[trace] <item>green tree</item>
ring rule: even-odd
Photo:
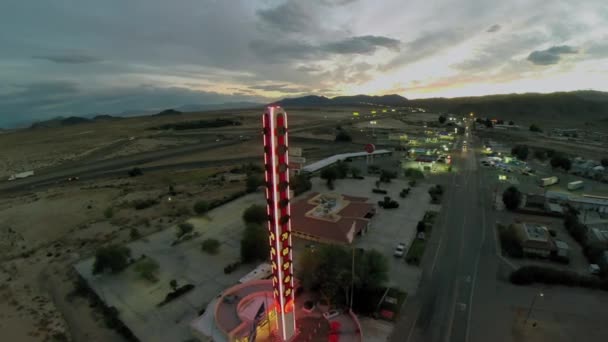
[[[151,282],[154,282],[158,281],[157,274],[159,270],[159,264],[153,259],[147,257],[138,261],[134,266],[134,270],[138,273],[140,277]]]
[[[362,170],[356,167],[351,167],[350,170],[353,178],[357,178],[360,177]]]
[[[602,158],[601,161],[601,165],[605,167],[608,167],[608,158]]]
[[[384,255],[375,250],[367,251],[356,249],[349,249],[334,245],[323,245],[313,250],[308,249],[300,256],[296,270],[299,279],[302,279],[302,285],[308,289],[317,289],[331,303],[336,305],[348,303],[351,289],[351,283],[354,279],[355,292],[365,292],[382,287],[388,279],[388,261]],[[352,270],[353,252],[355,259],[355,272],[353,276]]]
[[[253,204],[246,209],[243,213],[242,217],[245,223],[257,224],[260,225],[266,222],[268,218],[266,207],[261,205]]]
[[[529,149],[527,145],[516,145],[511,149],[511,154],[516,157],[520,160],[525,161],[527,158],[529,153]]]
[[[386,183],[390,183],[392,179],[396,178],[397,177],[397,173],[395,172],[383,169],[382,169],[380,173],[380,181]]]
[[[177,280],[173,279],[169,282],[169,284],[170,286],[174,292],[176,291],[178,287],[178,283]]]
[[[337,133],[335,139],[336,142],[350,142],[352,141],[352,137],[346,131],[342,129],[339,129]]]
[[[418,169],[414,168],[407,168],[405,171],[405,176],[412,179],[420,179],[424,178],[424,176],[423,172]]]
[[[322,170],[320,176],[322,179],[326,180],[327,184],[327,186],[331,189],[333,189],[333,185],[338,176],[338,174],[337,170],[333,167],[329,167]]]
[[[542,130],[538,125],[534,124],[532,124],[531,126],[530,124],[529,130],[533,132],[542,132]]]
[[[347,177],[349,169],[349,167],[347,163],[343,161],[338,161],[335,165],[334,167],[336,171],[337,175],[337,178],[343,179]]]
[[[446,121],[446,117],[442,115],[441,114],[438,118],[438,122],[441,124],[444,124]]]
[[[561,168],[566,171],[569,171],[571,167],[571,162],[568,158],[561,155],[556,154],[555,153],[551,159],[550,163],[553,168]]]
[[[96,251],[92,274],[97,274],[107,269],[109,269],[113,273],[117,273],[123,270],[128,266],[131,253],[130,249],[124,246],[112,245],[100,248]]]
[[[194,212],[200,215],[205,214],[209,209],[209,203],[203,200],[200,200],[196,202],[195,203],[193,207]]]
[[[510,186],[503,192],[502,199],[504,204],[506,208],[510,210],[514,210],[518,208],[521,203],[522,195],[519,190],[515,187],[514,186]]]
[[[509,121],[508,124],[509,125],[511,126],[515,125],[514,121]]]
[[[218,251],[220,246],[220,242],[218,240],[209,238],[203,241],[201,246],[202,250],[210,254],[217,254]]]
[[[181,238],[183,236],[192,232],[194,228],[194,227],[191,223],[183,222],[184,223],[180,223],[177,228],[178,228],[176,233],[177,237],[177,238]]]
[[[537,160],[542,161],[546,160],[547,156],[545,151],[541,150],[534,150],[534,156]]]
[[[268,241],[268,230],[262,226],[263,225],[250,223],[246,225],[241,242],[240,251],[241,257],[241,261],[246,263],[251,262],[266,260],[270,257],[270,247]]]
[[[306,175],[302,174],[298,174],[290,180],[290,187],[294,192],[296,196],[311,189],[312,188],[312,184],[310,180]]]
[[[251,173],[247,175],[246,186],[246,190],[248,193],[255,192],[258,188],[260,186],[264,183],[264,179],[262,175],[258,173]]]
[[[492,121],[488,118],[484,121],[485,126],[488,128],[493,128],[493,126],[494,126]]]
[[[424,221],[419,221],[416,228],[418,233],[423,232],[425,232],[426,228],[426,225]]]

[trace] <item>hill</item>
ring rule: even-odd
[[[181,115],[182,113],[183,112],[172,109],[166,109],[156,114],[150,115],[153,116],[166,116],[177,115]]]
[[[95,121],[105,121],[118,120],[123,118],[115,116],[109,115],[97,115],[93,117],[94,122]]]
[[[89,123],[93,121],[86,118],[74,116],[69,117],[57,117],[49,120],[37,122],[33,123],[29,128],[44,128],[59,127],[77,125],[75,124]]]
[[[515,118],[554,120],[572,119],[591,120],[603,119],[608,117],[608,93],[583,91],[581,92],[561,92],[545,94],[532,93],[518,94],[493,95],[477,97],[445,98],[437,98],[414,100],[409,101],[410,106],[426,108],[435,111],[443,111],[463,115],[473,112],[479,116]]]
[[[311,95],[297,98],[287,98],[274,103],[283,106],[321,106],[344,105],[376,105],[399,106],[407,105],[408,100],[400,95],[392,94],[393,95],[372,96],[366,95],[344,96],[340,96],[332,98],[328,98],[324,96]]]
[[[608,119],[608,93],[596,91],[585,90],[570,92],[559,92],[546,94],[534,93],[493,95],[474,97],[444,98],[434,98],[409,100],[399,95],[369,96],[365,95],[343,96],[331,98],[313,95],[295,98],[289,98],[278,101],[277,104],[284,106],[321,106],[344,105],[363,105],[367,104],[393,106],[421,107],[432,111],[447,112],[463,115],[473,112],[479,116],[500,117],[515,119],[560,120],[564,119],[601,120]]]

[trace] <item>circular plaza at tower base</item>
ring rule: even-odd
[[[272,280],[256,280],[236,285],[226,290],[208,305],[206,312],[192,322],[190,326],[194,334],[202,341],[249,342],[251,334],[255,334],[254,340],[258,342],[273,341],[279,341],[277,314],[276,310],[280,307],[274,303]],[[296,334],[290,341],[298,342],[311,341],[325,341],[362,342],[362,335],[360,325],[356,316],[348,311],[328,320],[323,317],[322,312],[318,308],[310,312],[303,310],[302,305],[309,294],[303,293],[298,299],[293,306],[296,319]],[[262,307],[263,314],[259,315]]]

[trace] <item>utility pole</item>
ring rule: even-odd
[[[350,311],[352,312],[353,301],[354,295],[354,287],[355,267],[355,248],[353,244],[352,249],[352,257],[351,276],[351,284],[350,303]]]
[[[525,318],[524,324],[526,324],[529,319],[534,306],[535,302],[538,297],[543,297],[544,295],[541,291],[539,294],[535,294],[535,295],[532,300],[531,304],[527,313],[526,320]]]

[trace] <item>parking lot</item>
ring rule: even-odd
[[[393,209],[378,208],[377,213],[373,219],[367,234],[356,239],[355,247],[367,249],[375,249],[384,254],[389,262],[389,285],[401,288],[409,294],[415,294],[421,273],[418,267],[408,265],[403,257],[399,258],[394,257],[393,253],[397,243],[402,242],[408,246],[415,236],[417,223],[423,218],[425,212],[429,210],[440,211],[440,206],[430,204],[430,198],[428,194],[429,184],[421,183],[412,188],[407,198],[399,198],[399,192],[404,188],[409,187],[405,180],[394,180],[388,184],[382,184],[382,188],[388,191],[388,195],[376,194],[371,192],[377,177],[367,177],[363,180],[347,179],[336,180],[334,192],[354,196],[367,197],[371,203],[376,203],[384,198],[384,196],[389,196],[399,203],[399,208]],[[323,192],[329,192],[323,179],[314,178],[312,191]],[[309,243],[304,240],[300,240],[294,243],[296,256],[299,250]]]
[[[194,231],[201,235],[197,238],[172,246],[176,230],[169,228],[128,244],[134,259],[144,255],[157,261],[160,266],[158,277],[160,281],[153,283],[143,280],[137,275],[132,266],[117,274],[106,274],[95,275],[91,274],[94,258],[86,259],[75,265],[76,269],[103,301],[109,306],[114,307],[118,310],[120,318],[141,341],[183,341],[193,338],[188,325],[207,304],[223,290],[237,283],[240,278],[254,269],[258,265],[252,264],[242,265],[230,274],[224,274],[223,270],[226,265],[240,260],[240,244],[241,234],[244,227],[241,216],[244,210],[253,203],[264,204],[263,193],[255,193],[243,197],[210,211],[205,217],[193,218],[188,221],[194,225]],[[194,289],[161,307],[156,307],[171,290],[170,281],[176,279],[179,286],[190,284],[195,285]],[[206,238],[214,238],[221,242],[218,254],[212,255],[202,252],[200,243]]]

